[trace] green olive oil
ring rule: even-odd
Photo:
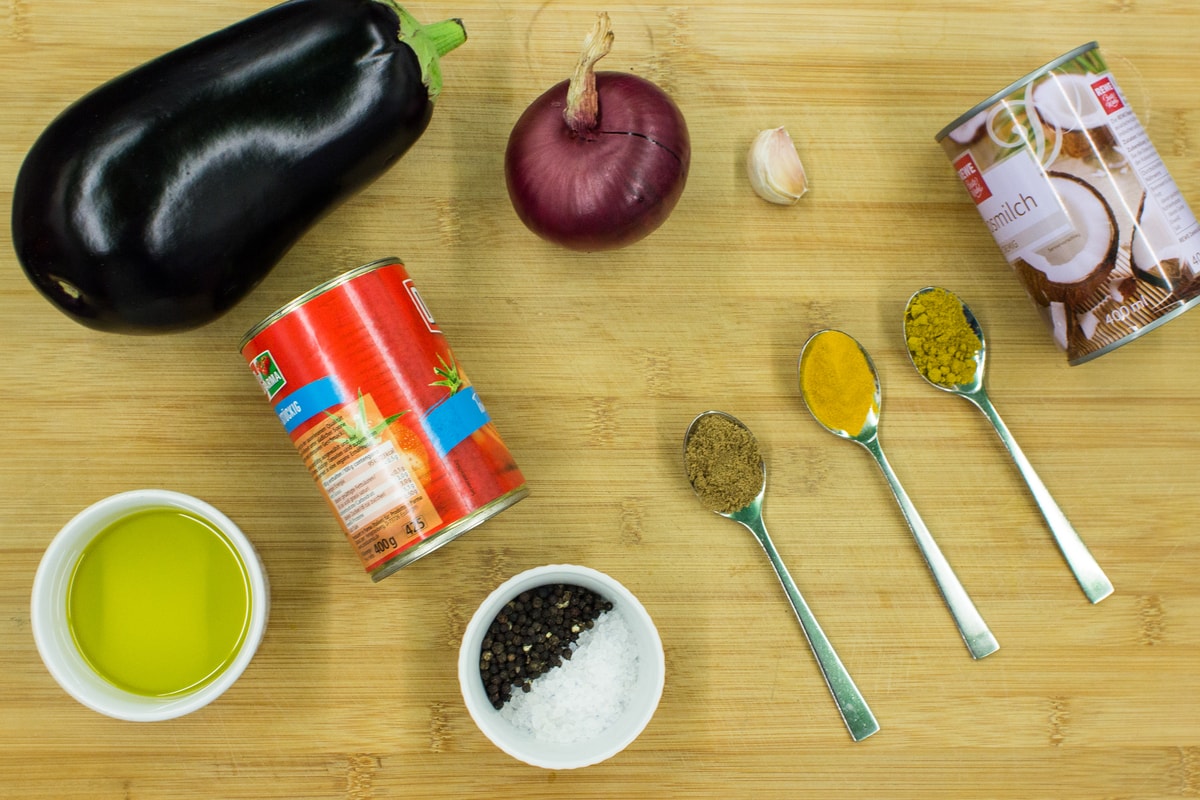
[[[111,524],[86,546],[72,574],[67,597],[68,625],[79,652],[98,674],[117,687],[143,696],[172,696],[196,689],[216,678],[234,660],[247,634],[251,605],[250,588],[245,565],[231,542],[206,520],[177,509],[164,508],[141,511]]]

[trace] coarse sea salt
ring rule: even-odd
[[[631,691],[637,680],[638,666],[637,643],[626,620],[617,605],[612,610],[602,613],[591,629],[584,631],[574,645],[571,659],[541,675],[531,683],[529,692],[516,691],[499,713],[518,729],[543,741],[567,744],[591,739],[610,727],[624,712]]]

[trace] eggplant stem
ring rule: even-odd
[[[453,18],[423,26],[424,33],[431,41],[439,59],[465,42],[467,37],[464,25],[461,19]]]
[[[421,23],[401,6],[397,0],[375,0],[391,9],[399,20],[397,39],[411,48],[416,55],[421,69],[423,83],[426,87],[431,102],[440,94],[443,82],[439,59],[465,42],[467,35],[461,19],[454,18],[426,25]]]
[[[596,24],[585,39],[581,53],[568,87],[566,108],[563,113],[565,123],[573,133],[582,134],[595,128],[599,120],[599,104],[596,86],[595,64],[610,52],[614,40],[609,15],[605,12],[599,12]]]

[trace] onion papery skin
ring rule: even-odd
[[[546,240],[580,251],[608,250],[630,245],[654,231],[666,220],[683,194],[690,163],[690,141],[685,119],[674,101],[652,82],[626,72],[596,72],[599,113],[597,126],[581,134],[573,132],[564,119],[569,81],[565,80],[546,91],[525,110],[510,134],[504,161],[508,193],[518,216],[529,229]]]

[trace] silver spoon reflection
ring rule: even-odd
[[[1020,473],[1027,484],[1062,554],[1088,599],[1095,604],[1113,592],[1113,586],[1080,537],[1054,500],[991,403],[985,387],[986,340],[978,321],[968,306],[952,292],[936,287],[927,287],[915,293],[908,301],[905,312],[905,342],[909,341],[911,312],[915,304],[919,304],[929,293],[944,292],[961,305],[964,318],[979,340],[973,373],[967,382],[951,385],[939,383],[922,372],[910,345],[907,349],[917,371],[932,385],[942,390],[964,397],[980,409],[990,421],[1011,455]]]
[[[718,514],[738,522],[749,529],[766,553],[773,568],[799,621],[827,685],[853,740],[861,741],[879,730],[879,725],[863,697],[804,599],[770,539],[763,521],[762,508],[766,485],[765,465],[760,456],[758,467],[761,473],[761,484],[755,497],[744,507],[731,511],[713,511]],[[684,438],[685,467],[694,491],[703,500],[701,492],[691,477],[689,446],[701,422],[711,417],[721,417],[742,429],[747,435],[752,436],[744,424],[732,416],[718,411],[708,411],[696,417],[689,426]]]
[[[799,362],[800,388],[806,406],[819,424],[838,437],[853,441],[864,447],[876,460],[904,514],[913,535],[965,643],[972,657],[979,659],[1000,649],[997,642],[912,503],[882,451],[878,438],[879,411],[881,406],[881,392],[877,374],[870,358],[857,341],[841,331],[825,330],[812,335],[804,346]],[[840,350],[860,354],[866,363],[857,365],[868,373],[860,376],[874,382],[873,398],[868,398],[854,424],[861,418],[861,427],[853,432],[840,427],[838,422],[825,417],[823,406],[814,408],[814,397],[827,391],[842,395],[840,383],[856,365],[839,364],[827,374],[818,368],[823,360],[825,347],[837,344]],[[838,385],[822,381],[837,381]]]

